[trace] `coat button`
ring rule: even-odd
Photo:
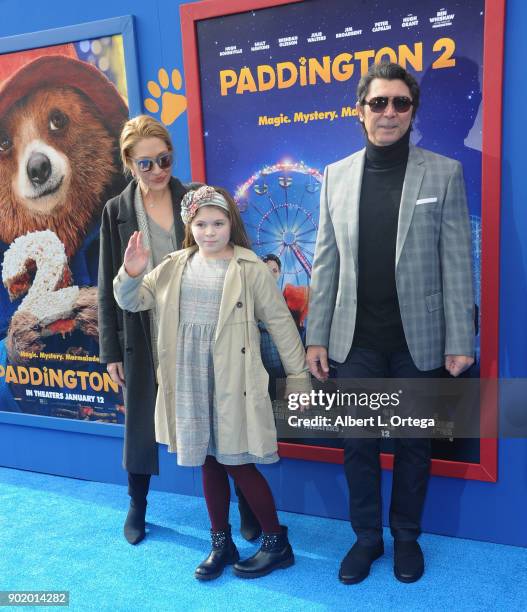
[[[133,352],[133,348],[131,347],[127,347],[126,349],[126,353],[129,354],[131,354]]]
[[[244,354],[245,354],[246,350],[245,352],[245,348],[244,346],[241,350],[241,353]]]
[[[243,304],[241,301],[239,301],[236,303],[236,307],[238,308],[242,308]]]
[[[243,395],[246,396],[246,391],[245,392],[244,390]]]

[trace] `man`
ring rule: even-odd
[[[455,377],[473,364],[474,336],[473,296],[471,272],[471,237],[461,165],[456,161],[409,145],[411,126],[419,104],[419,87],[415,79],[398,64],[374,64],[358,84],[356,108],[367,138],[365,149],[326,167],[321,194],[319,227],[312,276],[307,339],[309,369],[320,381],[328,378],[328,357],[335,362],[338,378],[428,378],[440,376],[444,368]],[[378,438],[345,439],[345,471],[350,491],[350,517],[357,540],[342,562],[338,578],[347,585],[364,581],[374,560],[383,555],[379,450]],[[429,472],[431,442],[427,439],[400,439],[396,439],[390,519],[395,551],[394,574],[401,582],[414,582],[422,576],[425,567],[422,552],[417,541]]]
[[[282,265],[279,257],[272,253],[270,253],[261,259],[265,263],[266,263],[270,271],[277,282],[279,280],[281,273],[281,269]]]

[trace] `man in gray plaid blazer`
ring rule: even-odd
[[[335,363],[338,378],[428,378],[441,376],[445,369],[455,377],[472,365],[474,348],[474,306],[471,265],[471,237],[462,170],[460,163],[409,144],[411,125],[419,104],[419,87],[415,79],[398,64],[374,64],[358,83],[357,111],[367,137],[366,148],[326,167],[321,193],[319,227],[311,281],[307,339],[309,368],[319,380],[325,380],[329,374],[328,358]],[[346,584],[358,583],[367,577],[372,562],[383,554],[379,451],[379,440],[370,438],[345,439],[345,470],[350,490],[350,517],[357,540],[340,565],[339,579]],[[396,442],[390,517],[390,528],[395,541],[394,574],[401,582],[415,582],[424,572],[423,554],[417,543],[430,466],[430,440],[397,438]]]

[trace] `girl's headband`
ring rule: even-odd
[[[205,185],[195,190],[188,191],[182,199],[181,206],[181,216],[184,223],[186,224],[190,223],[196,214],[199,208],[206,206],[217,206],[229,212],[229,205],[225,198],[212,187]]]

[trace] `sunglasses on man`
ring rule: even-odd
[[[171,167],[173,162],[173,152],[167,152],[159,155],[155,158],[150,158],[144,157],[132,160],[136,162],[136,163],[140,171],[145,172],[150,172],[153,168],[155,163],[160,169],[164,170]]]
[[[378,96],[380,97],[375,97],[368,101],[364,100],[363,105],[368,105],[373,113],[380,113],[385,111],[391,99],[394,110],[398,113],[405,113],[413,106],[413,100],[412,100],[406,96],[396,96],[392,97]]]

